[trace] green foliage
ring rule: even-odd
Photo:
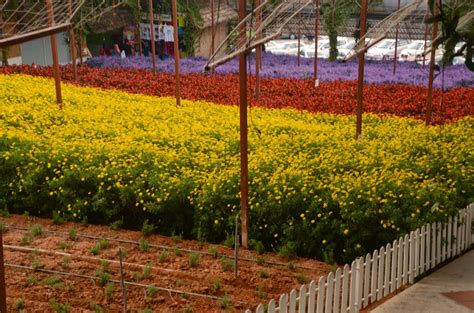
[[[7,229],[3,221],[0,221],[0,231],[2,234],[6,232]]]
[[[162,263],[167,262],[169,255],[169,253],[165,250],[164,250],[160,252],[159,258],[159,262]]]
[[[265,270],[261,270],[259,273],[259,275],[260,277],[265,279],[270,277],[270,275]]]
[[[283,245],[279,248],[278,255],[284,258],[289,259],[294,258],[297,254],[297,247],[295,243],[293,242],[287,242],[287,243]]]
[[[221,309],[228,310],[232,308],[232,305],[230,301],[230,297],[226,294],[219,300],[219,304]]]
[[[68,256],[64,256],[63,258],[62,267],[65,269],[69,269],[70,267],[71,262],[71,258]]]
[[[113,299],[114,289],[115,286],[113,282],[110,282],[106,284],[105,289],[106,298],[109,300],[111,300]]]
[[[154,296],[159,290],[156,286],[149,286],[146,290],[146,302],[149,303],[152,301]]]
[[[38,281],[38,277],[34,275],[29,275],[25,283],[25,286],[30,287],[37,283]]]
[[[221,280],[218,278],[217,278],[213,280],[212,285],[212,287],[211,285],[213,291],[216,292],[220,291],[221,287],[222,287]]]
[[[106,312],[104,308],[94,302],[91,302],[90,305],[90,309],[94,311],[96,313],[104,313]]]
[[[144,266],[142,274],[142,279],[147,279],[151,277],[151,274],[153,269],[153,265],[152,263],[148,263]]]
[[[233,264],[232,260],[229,259],[223,256],[223,257],[220,258],[220,263],[222,271],[227,272],[229,272],[233,270]]]
[[[148,219],[145,219],[142,226],[142,232],[145,237],[151,235],[154,231],[154,225],[149,223]]]
[[[174,251],[175,255],[179,257],[182,256],[182,252],[180,248],[176,246],[174,249]]]
[[[266,299],[267,295],[267,286],[265,285],[262,285],[258,286],[257,294],[260,299]]]
[[[13,308],[16,310],[21,310],[25,309],[26,305],[26,302],[24,298],[22,297],[17,299],[16,299],[14,303]]]
[[[123,225],[123,219],[119,220],[118,220],[111,223],[110,226],[112,229],[116,230],[122,227]]]
[[[69,239],[72,241],[76,241],[77,239],[77,229],[75,228],[71,228],[69,231]]]
[[[190,267],[195,268],[199,266],[200,262],[200,255],[198,253],[194,252],[189,255],[189,263]]]
[[[144,239],[143,238],[139,240],[139,249],[141,252],[145,252],[149,250],[150,246],[148,242]]]
[[[307,280],[306,281],[306,277],[302,274],[298,274],[295,276],[295,280],[296,279],[298,283],[303,284],[305,284]]]
[[[32,262],[32,267],[34,271],[36,271],[42,267],[43,266],[41,260],[37,257],[35,256]]]
[[[32,235],[32,236],[37,237],[43,236],[43,229],[41,225],[40,224],[37,224],[33,225],[30,231]]]
[[[59,225],[63,224],[64,222],[64,220],[58,212],[58,211],[53,210],[55,211],[52,212],[52,219],[54,224]]]
[[[46,286],[50,286],[54,288],[63,288],[66,286],[65,284],[59,276],[49,276],[41,281],[40,283]]]
[[[100,286],[104,286],[109,282],[111,278],[109,273],[102,271],[98,271],[100,270],[96,271],[96,277],[98,278],[99,284]]]
[[[255,260],[257,264],[262,266],[263,265],[267,262],[266,261],[264,257],[258,256],[257,256],[256,260]]]
[[[250,240],[249,241],[249,247],[257,252],[257,253],[262,254],[265,252],[265,247],[262,242],[257,240],[252,239]]]
[[[435,4],[439,2],[432,0],[428,0],[428,4],[433,18],[427,20],[431,23],[439,23],[441,27],[441,33],[439,39],[433,42],[432,46],[437,47],[442,44],[444,45],[444,51],[441,63],[445,66],[451,65],[455,56],[465,56],[465,65],[472,71],[474,71],[474,65],[472,58],[474,51],[474,23],[470,22],[463,26],[460,21],[474,10],[474,2],[470,1],[443,1],[441,6]],[[461,42],[465,42],[465,44],[459,51],[455,51],[455,46]]]
[[[189,305],[185,305],[187,306],[184,306],[182,312],[185,313],[194,313],[195,311],[193,307]]]
[[[219,254],[218,255],[218,251],[216,247],[210,247],[208,251],[211,256],[215,258],[217,258]]]
[[[31,234],[32,233],[25,233],[22,237],[20,243],[20,245],[24,246],[29,245],[30,245],[34,238]]]
[[[69,243],[65,242],[61,242],[56,245],[58,249],[64,250],[67,249],[68,249],[72,246]]]
[[[69,305],[67,304],[63,304],[59,303],[54,299],[56,298],[51,298],[49,301],[50,305],[52,309],[53,310],[58,313],[67,313],[71,310]]]

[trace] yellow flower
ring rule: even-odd
[[[346,228],[343,232],[344,235],[348,235],[349,234],[349,230],[347,229]]]
[[[215,219],[217,220],[214,220],[214,224],[217,224],[215,225],[219,224],[219,220]]]

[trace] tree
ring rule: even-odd
[[[337,47],[337,38],[340,31],[344,24],[357,7],[355,4],[354,0],[328,0],[322,4],[321,9],[322,9],[324,26],[329,38],[330,50],[329,59],[332,61],[336,60],[338,52]]]
[[[465,55],[465,65],[472,71],[474,71],[474,64],[472,60],[474,52],[474,2],[470,0],[453,0],[449,1],[435,0],[428,0],[429,8],[433,17],[425,22],[430,23],[439,23],[441,27],[441,34],[432,44],[433,49],[436,49],[439,45],[444,44],[444,53],[441,63],[445,66],[452,65],[453,59],[457,56]],[[455,46],[461,42],[465,42],[459,50],[455,52]],[[461,25],[460,21],[465,21]]]

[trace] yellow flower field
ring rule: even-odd
[[[85,220],[96,223],[113,223],[140,229],[145,219],[159,232],[222,242],[231,231],[235,216],[239,211],[239,108],[185,100],[179,108],[171,98],[157,98],[96,89],[63,85],[64,109],[60,111],[54,100],[54,84],[52,80],[19,75],[0,75],[0,178],[0,208],[52,217],[56,219]],[[253,245],[263,245],[267,248],[278,247],[283,254],[301,254],[340,260],[348,259],[374,248],[427,221],[441,220],[474,199],[473,160],[474,119],[470,117],[441,127],[426,127],[416,120],[368,115],[364,118],[364,136],[360,142],[354,141],[355,119],[350,116],[305,113],[293,110],[272,110],[251,108],[249,121],[250,215],[250,237]]]

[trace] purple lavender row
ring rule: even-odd
[[[373,61],[367,60],[365,68],[365,82],[373,84],[405,84],[427,86],[428,82],[428,66],[423,66],[415,62],[400,62],[397,67],[397,71],[394,76],[393,72],[392,61]],[[263,55],[263,66],[261,72],[261,77],[307,79],[312,79],[313,73],[313,60],[301,58],[301,65],[297,67],[297,56],[278,56],[268,53]],[[357,61],[355,60],[345,63],[337,62],[331,62],[326,59],[318,59],[318,78],[324,82],[339,80],[357,80]],[[439,71],[435,73],[434,87],[447,89],[455,87],[474,87],[474,72],[469,71],[464,65],[453,65],[444,69],[444,85],[443,76]],[[94,57],[88,60],[87,64],[92,67],[107,68],[117,67],[121,68],[152,69],[151,57],[137,57],[122,59],[118,57]],[[180,72],[185,73],[198,73],[202,72],[207,59],[196,57],[180,59]],[[217,74],[238,73],[238,60],[234,59],[216,69]],[[170,58],[165,60],[158,60],[158,70],[167,72],[174,73],[174,60]],[[255,64],[253,55],[250,61],[249,73],[255,74]]]

